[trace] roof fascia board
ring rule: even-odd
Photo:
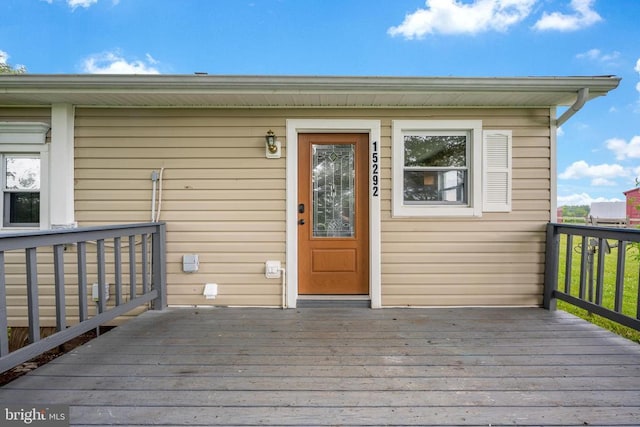
[[[0,93],[10,90],[60,90],[82,92],[130,90],[134,89],[141,92],[156,91],[167,93],[174,91],[184,92],[189,89],[201,91],[206,90],[231,92],[240,91],[306,91],[311,92],[344,91],[369,92],[390,91],[407,92],[496,91],[523,92],[544,90],[549,91],[575,91],[588,86],[592,92],[606,92],[615,88],[621,79],[613,76],[575,77],[485,77],[475,78],[453,77],[360,77],[308,76],[251,76],[149,75],[24,75],[0,76]]]

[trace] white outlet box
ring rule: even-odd
[[[99,284],[97,283],[93,283],[92,290],[92,300],[96,302],[99,301]],[[109,284],[105,282],[104,286],[106,298],[106,302],[110,299],[109,290]]]
[[[268,278],[272,279],[276,279],[281,277],[281,261],[270,260],[265,262],[265,277]]]
[[[187,273],[193,273],[198,271],[199,267],[199,256],[196,254],[185,254],[187,255],[183,255],[183,271]]]

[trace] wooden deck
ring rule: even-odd
[[[71,404],[71,425],[492,425],[640,425],[640,346],[567,314],[536,309],[417,309],[307,308],[297,310],[220,308],[216,309],[174,309],[161,312],[149,312],[0,389],[0,402],[7,404]]]

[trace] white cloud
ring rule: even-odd
[[[581,53],[576,55],[576,58],[581,59],[585,59],[597,62],[607,63],[611,63],[620,58],[621,54],[620,52],[616,51],[606,54],[599,49],[594,48],[586,52]]]
[[[63,1],[73,10],[77,9],[77,8],[81,7],[86,9],[98,3],[98,0],[40,0],[53,5],[54,1]],[[121,0],[110,0],[114,6],[119,4]]]
[[[92,74],[160,74],[159,70],[153,66],[159,63],[147,54],[146,61],[138,60],[128,61],[117,52],[107,52],[93,55],[86,59],[83,64],[83,71]]]
[[[4,51],[0,50],[0,64],[7,64],[7,61],[9,57],[8,53]]]
[[[542,17],[534,26],[535,29],[540,30],[575,31],[592,25],[602,20],[601,16],[592,8],[594,0],[571,0],[570,6],[574,13],[568,14],[557,12],[550,13],[544,12]]]
[[[615,185],[614,178],[625,177],[629,175],[629,171],[621,165],[615,164],[611,164],[590,165],[582,159],[573,163],[563,172],[557,176],[561,179],[574,179],[591,178],[591,185],[595,186],[610,185]]]
[[[563,131],[562,127],[558,127],[556,131],[557,136],[560,137],[564,136],[565,134],[564,129]]]
[[[424,9],[419,9],[413,13],[406,15],[404,20],[400,25],[388,28],[388,34],[392,36],[401,35],[408,39],[421,38],[428,34],[440,33],[445,34],[474,34],[493,30],[498,31],[505,31],[510,27],[520,22],[528,16],[537,0],[475,0],[470,3],[464,3],[459,0],[426,0]]]
[[[67,0],[67,4],[74,10],[79,7],[88,8],[94,4],[96,4],[98,0]]]
[[[569,195],[565,196],[557,196],[557,206],[566,206],[591,205],[592,202],[607,202],[622,201],[621,199],[615,198],[608,199],[603,197],[593,198],[589,194],[585,193],[578,193]]]
[[[640,136],[634,136],[628,143],[624,140],[619,138],[612,138],[606,141],[606,146],[609,150],[613,151],[616,156],[616,160],[623,160],[629,158],[640,158]]]

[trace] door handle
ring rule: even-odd
[[[303,204],[299,204],[298,207],[298,212],[301,214],[305,212],[305,205]]]
[[[299,225],[303,225],[305,224],[305,220],[303,219],[301,219],[298,221]]]

